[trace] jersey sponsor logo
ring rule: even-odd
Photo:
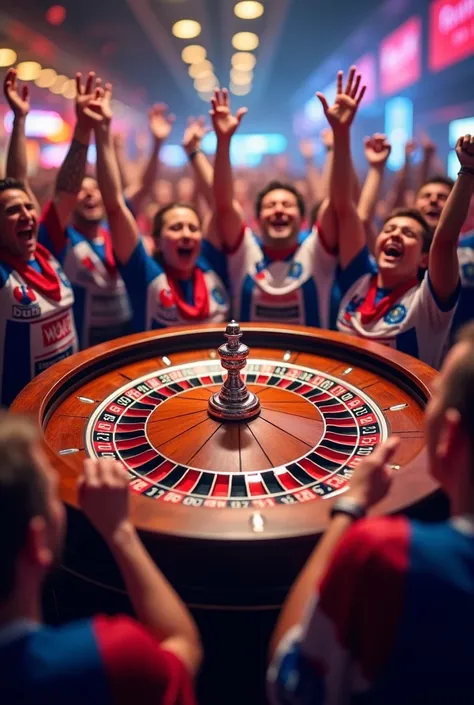
[[[12,314],[14,318],[29,319],[35,318],[40,316],[41,312],[35,292],[28,285],[20,285],[14,288],[13,293],[14,297],[20,304],[12,306]]]
[[[303,267],[301,263],[299,262],[293,262],[290,268],[288,273],[288,277],[294,279],[299,279],[301,276],[303,272]]]
[[[406,318],[407,314],[407,309],[403,304],[399,303],[387,312],[384,318],[385,322],[391,325],[399,324]]]
[[[211,295],[212,297],[217,304],[221,306],[225,305],[227,299],[224,292],[220,287],[216,287],[212,290]]]
[[[73,334],[72,323],[72,318],[69,311],[53,321],[48,321],[42,325],[43,344],[45,348],[56,344],[62,340]]]
[[[174,306],[175,302],[173,294],[170,289],[162,289],[159,294],[159,299],[160,305],[164,308],[170,308]]]

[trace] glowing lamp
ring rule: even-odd
[[[206,59],[207,53],[206,49],[202,46],[194,44],[196,45],[187,45],[182,51],[181,56],[183,61],[188,64],[197,64],[202,62]]]
[[[240,32],[235,34],[232,38],[232,44],[234,48],[240,51],[252,51],[256,49],[259,44],[259,40],[258,36],[254,33],[250,32]]]
[[[235,15],[241,19],[248,19],[246,20],[256,19],[262,16],[264,12],[264,7],[262,3],[254,0],[242,0],[235,5],[234,10]]]
[[[191,39],[198,36],[201,32],[201,26],[198,21],[187,19],[183,19],[173,24],[172,31],[174,36],[180,39]]]

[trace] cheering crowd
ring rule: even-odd
[[[429,174],[434,150],[427,145],[415,190],[409,180],[411,144],[406,145],[406,164],[382,198],[383,173],[392,147],[382,133],[364,141],[369,169],[361,186],[351,158],[351,128],[364,94],[363,79],[352,66],[346,78],[339,71],[334,105],[318,93],[328,124],[324,136],[326,159],[322,174],[315,167],[310,143],[300,145],[307,164],[307,179],[298,186],[282,178],[259,184],[253,213],[248,202],[256,184],[234,175],[230,155],[232,139],[245,117],[246,108],[233,113],[226,89],[216,91],[209,111],[218,146],[212,164],[199,146],[208,128],[202,119],[190,119],[182,142],[195,178],[180,181],[181,200],[173,201],[170,185],[158,180],[160,149],[172,130],[174,118],[163,105],[154,106],[149,115],[153,149],[138,170],[129,167],[122,141],[113,136],[112,87],[90,73],[85,80],[77,74],[76,124],[70,148],[57,175],[52,196],[41,206],[27,176],[25,122],[29,109],[28,90],[18,85],[14,68],[5,75],[4,93],[14,116],[4,179],[0,180],[0,403],[7,408],[28,382],[45,369],[78,350],[130,333],[177,325],[224,322],[229,320],[301,324],[336,330],[391,346],[441,370],[426,415],[427,465],[450,499],[453,520],[428,528],[406,518],[364,519],[366,512],[389,492],[398,439],[391,438],[358,467],[349,490],[336,502],[328,529],[290,592],[274,631],[267,688],[272,703],[458,703],[469,693],[474,584],[474,332],[469,322],[474,316],[474,236],[464,232],[474,187],[474,135],[458,139],[459,178]],[[188,611],[146,552],[128,517],[128,475],[116,462],[87,460],[79,485],[80,506],[114,554],[140,624],[126,618],[95,618],[55,630],[41,626],[40,594],[44,579],[59,557],[65,521],[54,470],[41,452],[37,432],[27,421],[5,414],[0,420],[0,702],[61,704],[65,686],[69,702],[193,702],[192,681],[203,657],[198,632]],[[87,149],[93,137],[97,152],[96,175],[87,170]],[[375,592],[386,592],[387,608],[379,597],[371,614]]]

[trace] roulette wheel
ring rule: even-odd
[[[230,324],[225,330],[223,326],[183,327],[143,333],[102,344],[63,360],[31,382],[16,399],[11,410],[33,414],[43,429],[47,450],[59,472],[61,495],[69,509],[70,528],[63,566],[73,575],[112,591],[121,592],[121,580],[101,540],[81,515],[76,498],[76,480],[86,456],[118,458],[130,473],[132,518],[151,554],[189,605],[210,609],[256,609],[278,607],[318,536],[324,531],[333,499],[345,491],[358,464],[392,433],[403,438],[395,460],[395,479],[390,494],[375,512],[392,513],[402,511],[416,515],[437,487],[424,470],[423,412],[435,371],[417,360],[389,348],[334,332],[297,326]]]

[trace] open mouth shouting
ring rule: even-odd
[[[403,257],[404,251],[404,247],[402,242],[397,240],[389,239],[385,244],[382,249],[382,253],[385,260],[389,262],[394,263],[398,262]]]
[[[192,243],[184,245],[184,244],[177,246],[177,253],[181,261],[186,262],[190,262],[196,254],[196,245]]]
[[[273,217],[269,220],[269,225],[273,231],[280,233],[287,231],[292,225],[292,220],[287,216],[280,215]]]

